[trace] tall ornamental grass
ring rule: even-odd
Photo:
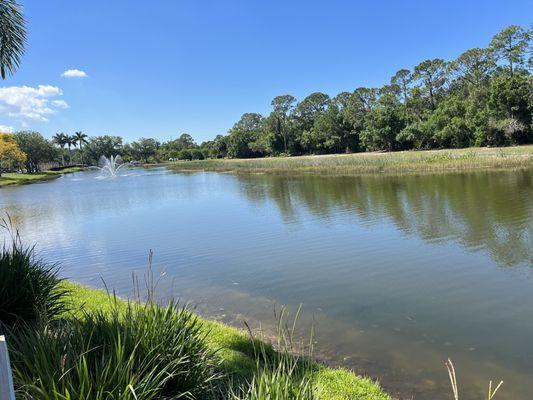
[[[12,229],[10,220],[2,219],[0,223],[0,227],[9,232],[9,242],[3,244],[0,253],[0,331],[4,331],[9,328],[13,329],[18,327],[32,324],[43,319],[50,320],[61,314],[66,309],[62,298],[66,291],[60,287],[59,271],[56,265],[46,263],[35,254],[34,247],[24,245],[17,232]]]
[[[143,303],[131,302],[125,306],[114,298],[112,310],[104,312],[96,310],[66,319],[54,325],[44,325],[32,330],[26,330],[14,338],[12,358],[14,377],[18,391],[18,398],[25,399],[61,400],[74,399],[128,399],[132,400],[170,398],[199,398],[211,392],[218,375],[215,371],[214,353],[208,349],[199,319],[187,308],[173,301],[162,307],[152,302]]]

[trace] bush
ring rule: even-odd
[[[27,247],[22,244],[18,233],[12,233],[11,244],[5,244],[0,253],[0,331],[4,327],[13,328],[23,325],[32,324],[41,319],[52,319],[64,311],[63,295],[66,291],[61,289],[57,266],[47,264],[36,256],[34,247]],[[10,229],[10,222],[3,220],[0,226],[6,229]]]
[[[184,149],[178,152],[178,159],[181,160],[192,160],[192,155],[190,150],[188,149]]]
[[[193,149],[189,152],[191,152],[191,159],[194,160],[202,160],[205,158],[204,155],[200,149]]]
[[[13,340],[12,359],[15,383],[19,390],[19,398],[32,399],[136,399],[173,398],[181,397],[194,398],[210,392],[212,384],[217,377],[214,371],[213,352],[207,349],[205,335],[201,330],[200,322],[192,312],[172,301],[167,306],[159,306],[151,301],[144,303],[129,303],[125,306],[115,299],[110,312],[101,311],[85,312],[78,316],[70,318],[51,327],[46,325],[38,329],[24,331]]]

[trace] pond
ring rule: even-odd
[[[245,175],[210,173],[175,173],[162,168],[130,170],[129,175],[113,180],[98,180],[95,172],[72,173],[52,182],[0,189],[0,211],[9,213],[26,242],[36,243],[39,252],[45,259],[61,263],[63,276],[100,288],[104,282],[126,296],[132,291],[132,272],[142,275],[146,270],[149,249],[154,251],[153,267],[158,274],[164,272],[156,291],[160,297],[175,296],[194,303],[201,314],[240,326],[245,319],[254,326],[274,324],[273,308],[285,305],[294,313],[301,303],[304,309],[298,326],[307,333],[312,323],[316,332],[316,356],[331,364],[347,366],[378,379],[391,394],[418,399],[450,399],[449,384],[444,362],[449,357],[453,358],[464,398],[483,398],[489,379],[505,382],[498,399],[530,399],[533,376],[533,170],[397,176],[326,177],[314,176]]]

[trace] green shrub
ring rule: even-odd
[[[34,247],[28,247],[23,245],[17,232],[11,234],[11,244],[4,244],[0,254],[0,332],[3,327],[13,328],[22,325],[31,324],[41,319],[52,319],[64,311],[63,295],[67,292],[59,286],[58,270],[57,266],[48,264],[36,256]],[[10,222],[2,220],[0,226],[6,229],[10,229]]]
[[[191,149],[190,152],[192,161],[193,160],[202,160],[205,158],[204,155],[200,149]]]
[[[214,371],[214,353],[207,348],[205,334],[201,332],[201,323],[192,312],[172,301],[165,306],[160,306],[150,301],[146,303],[129,303],[124,307],[115,300],[111,311],[100,311],[84,312],[81,316],[71,317],[54,325],[23,332],[12,340],[12,360],[15,383],[18,389],[18,398],[30,399],[113,399],[196,398],[210,392],[217,375]]]
[[[181,160],[192,160],[192,155],[191,150],[187,149],[182,149],[184,150],[179,151],[178,155],[178,159]]]

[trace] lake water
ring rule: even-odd
[[[63,276],[101,288],[102,280],[122,294],[131,293],[131,271],[142,274],[146,270],[148,251],[154,249],[154,270],[166,272],[156,292],[162,297],[172,295],[193,302],[202,314],[241,326],[243,319],[268,326],[274,322],[273,306],[284,305],[294,311],[302,304],[301,330],[306,331],[314,318],[317,341],[316,354],[326,362],[350,367],[379,379],[387,390],[406,399],[450,399],[447,373],[443,363],[449,357],[453,358],[464,399],[483,398],[489,379],[505,381],[497,399],[530,399],[533,387],[533,171],[485,172],[392,177],[388,176],[343,177],[244,175],[208,173],[176,174],[162,168],[131,170],[130,175],[113,180],[97,180],[94,172],[75,173],[47,183],[0,189],[0,211],[9,213],[27,242],[35,242],[42,257],[61,263]]]

